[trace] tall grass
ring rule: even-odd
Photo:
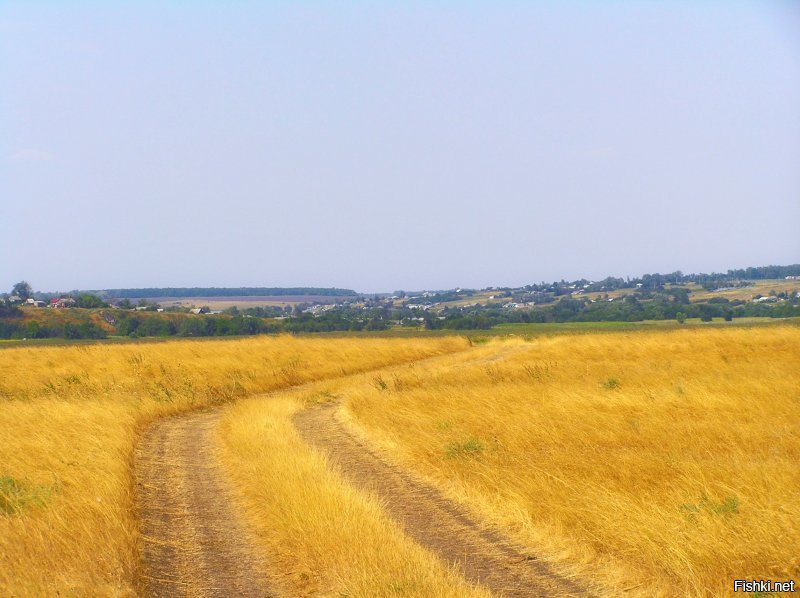
[[[304,593],[459,595],[473,591],[405,538],[370,497],[357,493],[326,468],[326,461],[300,441],[291,426],[290,417],[305,401],[342,396],[354,427],[398,461],[562,568],[582,574],[610,594],[710,596],[731,593],[734,578],[798,579],[800,570],[800,328],[772,327],[579,334],[523,340],[489,340],[468,349],[466,339],[280,338],[4,349],[0,360],[0,595],[134,595],[139,539],[132,509],[131,455],[138,433],[147,422],[167,414],[226,403],[217,441],[250,521],[260,532],[263,546],[288,576],[287,586]],[[323,383],[266,399],[234,400],[324,379]]]
[[[525,342],[494,341],[465,353],[380,373],[384,380],[395,380],[381,389],[367,380],[342,391],[354,425],[401,464],[421,474],[485,518],[501,526],[550,561],[596,581],[610,594],[713,596],[732,593],[734,579],[798,579],[800,575],[800,361],[800,331],[795,326],[746,329],[717,329],[562,336]]]
[[[181,341],[151,344],[10,348],[0,352],[0,595],[130,595],[136,592],[139,537],[133,513],[132,454],[138,432],[148,421],[168,414],[231,401],[245,396],[466,348],[464,339],[391,340],[383,339],[303,339],[262,337],[242,340],[210,341]]]

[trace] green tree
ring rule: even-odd
[[[699,308],[701,321],[706,322],[711,322],[715,315],[721,315],[715,312],[717,311],[713,305],[701,304],[697,307]]]
[[[12,295],[18,295],[21,299],[26,300],[33,296],[33,291],[31,285],[25,281],[21,281],[13,285],[12,291]]]
[[[380,331],[385,330],[389,327],[386,322],[378,318],[372,318],[367,322],[366,326],[366,330],[371,331]]]
[[[7,300],[0,299],[0,318],[7,317],[20,317],[22,314],[21,310]],[[8,338],[6,337],[0,336],[0,338]]]
[[[677,322],[681,324],[684,324],[686,319],[686,314],[682,312],[677,312],[676,317]]]
[[[77,307],[86,308],[94,308],[107,307],[107,304],[101,299],[95,295],[87,293],[77,295],[76,299],[76,303]]]
[[[25,334],[26,338],[39,338],[41,333],[40,332],[40,327],[37,321],[28,321],[25,327]]]

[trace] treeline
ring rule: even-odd
[[[316,317],[311,314],[303,313],[284,319],[265,319],[243,315],[236,316],[216,315],[169,317],[159,314],[124,313],[117,317],[115,324],[116,335],[134,337],[163,337],[168,336],[189,337],[232,336],[285,333],[309,333],[343,331],[369,331],[384,330],[389,327],[389,322],[378,313],[363,315],[358,318],[338,312],[327,312]]]
[[[17,317],[22,317],[22,311],[17,307],[1,299],[0,300],[0,318]]]
[[[345,331],[373,331],[384,330],[389,327],[389,322],[379,310],[364,312],[327,312],[317,316],[307,313],[302,313],[283,319],[264,319],[247,315],[212,315],[169,317],[162,314],[149,314],[125,312],[116,316],[115,326],[117,335],[133,337],[160,336],[196,337],[219,336],[231,336],[284,333],[311,333]]]
[[[302,313],[282,321],[281,330],[285,332],[324,332],[347,331],[377,331],[389,329],[390,321],[386,310],[376,309],[356,312],[352,310],[331,311],[315,316],[308,313]]]
[[[781,279],[787,276],[800,276],[800,263],[795,265],[779,266],[774,265],[731,270],[724,273],[710,273],[684,274],[679,271],[664,275],[658,274],[646,274],[639,278],[629,280],[633,286],[640,282],[644,288],[658,288],[668,283],[682,284],[693,283],[714,288],[723,285],[747,281],[771,279]]]
[[[305,295],[314,296],[357,296],[356,291],[349,289],[306,287],[285,288],[281,287],[272,288],[264,287],[241,287],[235,288],[223,287],[219,288],[215,287],[205,288],[200,287],[184,288],[164,287],[166,288],[136,288],[95,290],[87,292],[99,295],[107,299],[172,297],[180,298],[195,297],[221,297],[244,296],[301,296]],[[77,294],[78,290],[72,293]]]
[[[207,315],[199,316],[185,316],[177,318],[165,317],[153,314],[147,316],[130,313],[123,313],[117,317],[115,324],[116,334],[121,336],[138,337],[180,336],[186,337],[229,336],[252,335],[279,332],[281,327],[278,323],[263,319],[244,316],[236,316],[232,317]]]
[[[103,328],[89,321],[40,324],[39,322],[30,320],[26,321],[0,320],[0,339],[30,339],[61,338],[73,340],[82,339],[100,339],[107,338],[108,334]]]
[[[793,264],[795,265],[779,266],[772,265],[761,267],[749,267],[744,269],[728,270],[726,277],[732,279],[739,279],[756,280],[785,278],[787,276],[800,276],[800,264]]]
[[[178,318],[171,318],[155,315],[123,314],[116,319],[113,335],[133,338],[142,337],[189,337],[236,336],[275,333],[282,331],[282,327],[279,323],[263,319],[246,317],[204,316],[186,316]],[[54,338],[77,339],[100,339],[109,337],[109,333],[97,324],[90,321],[57,323],[40,323],[36,321],[18,321],[11,319],[0,320],[0,339],[33,339]]]

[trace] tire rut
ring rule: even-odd
[[[557,596],[588,595],[588,591],[573,580],[556,574],[546,564],[512,544],[499,533],[480,525],[462,508],[430,486],[418,481],[401,469],[386,462],[361,441],[353,436],[335,417],[336,402],[300,411],[293,420],[303,440],[326,453],[345,479],[360,489],[375,493],[380,498],[391,517],[400,523],[407,535],[434,553],[448,565],[455,565],[467,581],[479,584],[496,594],[504,596]]]
[[[211,436],[219,417],[219,411],[204,411],[157,420],[146,429],[135,450],[134,461],[136,486],[135,501],[143,543],[141,559],[143,593],[148,596],[170,597],[177,596],[269,596],[274,594],[266,579],[266,565],[252,546],[247,530],[232,506],[230,490],[218,465]]]

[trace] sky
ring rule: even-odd
[[[0,292],[24,278],[40,291],[165,286],[335,286],[367,292],[522,285],[541,281],[672,272],[708,272],[748,266],[800,263],[800,5],[790,1],[578,2],[435,1],[427,2],[28,2],[0,1]]]

